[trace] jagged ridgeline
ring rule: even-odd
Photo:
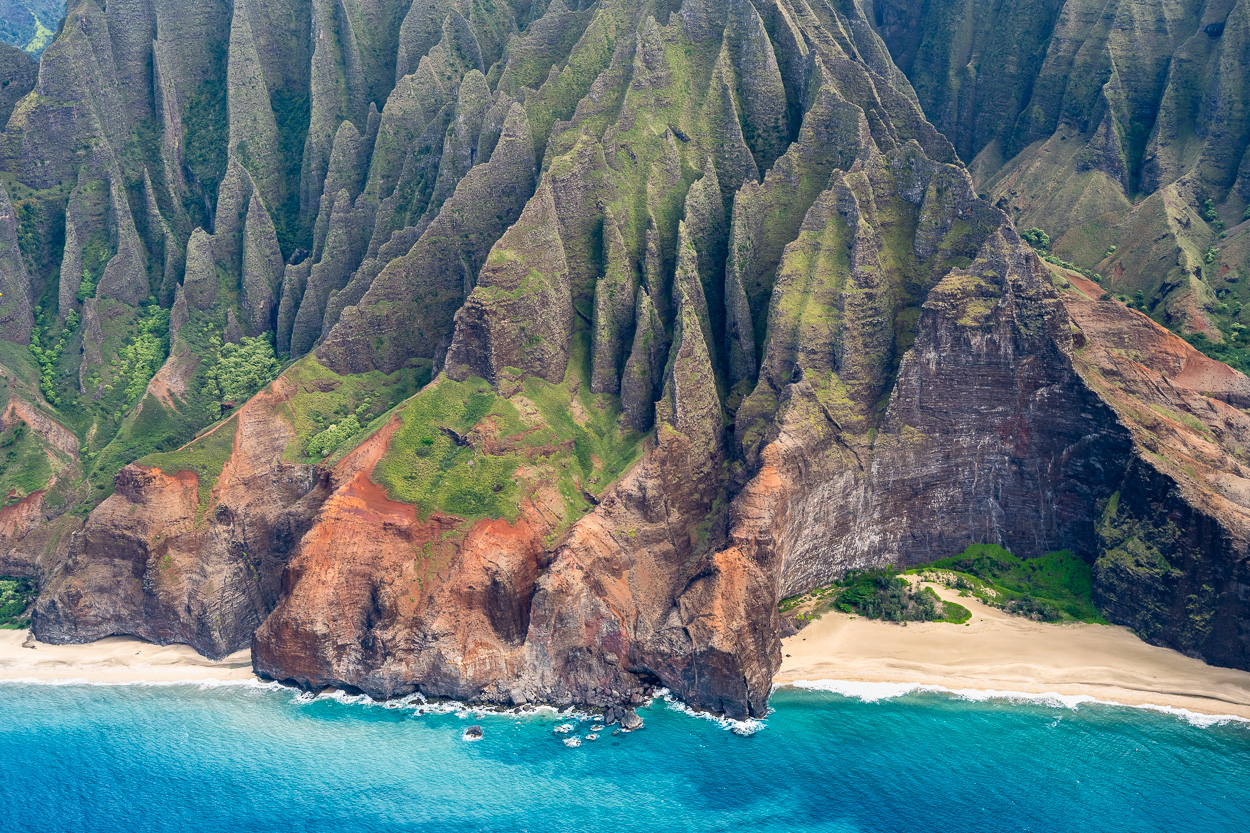
[[[926,114],[954,143],[984,195],[1014,214],[1019,228],[1040,227],[1051,235],[1054,254],[1100,276],[1104,287],[1175,330],[1204,336],[1198,343],[1243,369],[1250,369],[1250,294],[1250,112],[1250,4],[1242,0],[1157,0],[993,2],[874,0],[872,20],[916,90]]]
[[[1200,609],[1174,605],[1189,587],[1161,580],[1148,601],[1116,596],[1120,619],[1155,610],[1154,637],[1235,665],[1248,662],[1231,587],[1247,535],[1242,513],[1201,499],[1208,472],[1235,472],[1233,451],[1199,471],[1145,450],[1133,398],[1107,379],[1103,351],[1072,358],[1101,325],[1082,331],[1053,278],[998,209],[979,199],[951,144],[931,124],[858,3],[801,0],[553,3],[247,0],[77,2],[0,138],[3,354],[13,452],[3,473],[5,569],[41,577],[32,626],[40,640],[85,641],[116,633],[189,644],[214,657],[251,645],[257,671],[280,680],[491,701],[621,705],[662,683],[698,705],[736,715],[762,714],[780,652],[777,598],[826,584],[849,568],[926,561],[990,541],[1025,557],[1067,548],[1092,560],[1116,547],[1116,588],[1143,548],[1174,563],[1212,549],[1219,587]],[[1250,447],[1247,418],[1171,398],[1223,449]],[[1190,513],[1202,534],[1172,533],[1154,521],[1166,500]],[[1244,376],[1204,379],[1211,396],[1250,397]]]

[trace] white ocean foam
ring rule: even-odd
[[[292,704],[307,705],[317,702],[332,701],[343,705],[367,708],[379,708],[410,711],[416,716],[435,715],[453,715],[461,719],[518,718],[544,717],[583,722],[598,718],[588,712],[566,709],[562,712],[555,707],[545,704],[498,708],[452,700],[430,700],[418,692],[397,698],[379,700],[362,693],[352,693],[339,689],[327,689],[315,692],[295,690],[285,687],[296,692],[292,698]]]
[[[1113,700],[1097,698],[1089,695],[1074,695],[1051,692],[1038,693],[991,689],[954,689],[939,685],[915,683],[890,683],[831,680],[798,680],[784,685],[795,688],[832,693],[870,703],[893,699],[911,694],[924,693],[942,694],[973,702],[999,700],[1044,705],[1049,707],[1076,710],[1079,706],[1091,704],[1148,710],[1179,717],[1194,726],[1202,728],[1230,723],[1250,723],[1250,719],[1234,715],[1215,715],[1200,713],[1174,706],[1151,704],[1128,704]]]
[[[667,689],[662,688],[655,692],[652,700],[661,699],[673,710],[692,717],[708,720],[715,723],[725,730],[744,736],[750,736],[766,726],[765,722],[757,719],[737,720],[731,719],[724,716],[697,710],[692,708],[677,698]]]

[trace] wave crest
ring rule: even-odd
[[[831,693],[871,703],[893,699],[911,694],[928,693],[941,694],[968,701],[981,702],[992,700],[1004,700],[1075,710],[1080,706],[1090,704],[1147,710],[1179,717],[1191,725],[1202,728],[1230,723],[1250,724],[1250,720],[1236,715],[1216,715],[1194,712],[1188,709],[1166,705],[1150,704],[1131,704],[1085,695],[1072,695],[1055,692],[1036,693],[990,689],[954,689],[939,685],[915,683],[898,683],[827,680],[798,680],[783,685],[787,687]]]

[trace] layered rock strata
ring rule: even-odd
[[[82,3],[47,54],[35,94],[17,103],[0,151],[5,170],[25,169],[32,189],[0,229],[6,279],[22,291],[4,332],[66,333],[80,417],[85,519],[25,565],[42,575],[33,628],[40,640],[77,642],[122,632],[220,655],[250,645],[259,674],[309,687],[342,685],[385,698],[411,692],[504,704],[548,702],[617,707],[662,684],[696,706],[740,717],[763,715],[780,654],[778,600],[856,569],[928,561],[988,541],[1027,557],[1067,547],[1095,562],[1096,592],[1109,617],[1213,661],[1246,666],[1241,587],[1246,558],[1240,405],[1250,383],[1036,258],[1003,211],[986,202],[858,7],[792,0],[686,0],[669,13],[626,0],[577,7],[379,2],[296,3],[282,16],[265,3]],[[265,335],[295,362],[247,403],[213,401],[215,426],[192,437],[223,346]],[[133,372],[105,357],[168,309],[168,358],[131,401],[121,399]],[[65,219],[59,272],[30,255],[42,246],[35,206]],[[32,511],[4,521],[13,554],[34,545]],[[70,393],[40,366],[11,394]],[[160,435],[158,453],[131,464],[134,437]],[[59,153],[66,136],[90,137],[91,153]],[[125,150],[155,134],[143,166]],[[105,464],[122,467],[111,490],[98,487]],[[225,120],[216,127],[196,120],[214,106]],[[36,161],[36,139],[55,146]]]

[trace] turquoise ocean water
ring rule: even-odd
[[[311,698],[271,687],[29,685],[0,683],[0,831],[312,831],[652,831],[674,833],[709,831],[1087,831],[1250,832],[1250,723],[1194,723],[1182,716],[1105,705],[968,699],[923,691],[871,702],[831,692],[781,689],[772,696],[773,713],[748,737],[659,699],[640,711],[647,728],[566,747],[564,738],[586,736],[592,724],[545,711],[531,715],[417,714],[414,704],[389,708],[348,698]],[[466,743],[462,731],[473,723],[484,727],[484,739]],[[552,730],[569,722],[578,729],[567,736]]]

